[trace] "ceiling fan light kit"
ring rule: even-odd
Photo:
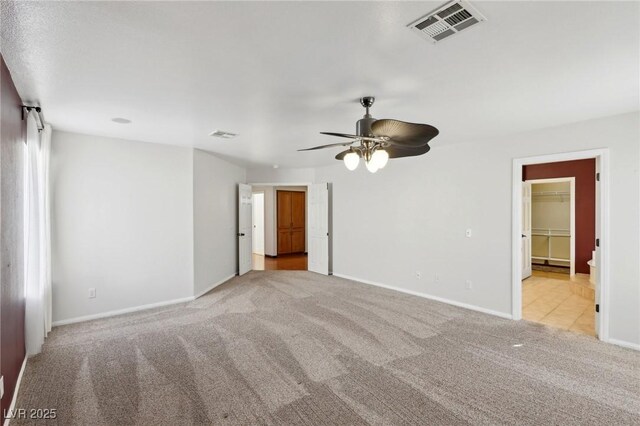
[[[351,151],[353,152],[348,152],[344,157],[344,163],[347,169],[351,171],[355,170],[358,166],[359,165],[360,157],[355,151]]]
[[[409,123],[391,119],[383,119],[377,120],[371,116],[369,110],[376,99],[371,96],[360,98],[360,103],[366,110],[365,115],[356,124],[356,134],[349,134],[329,132],[320,132],[323,134],[351,139],[350,141],[319,146],[298,150],[307,151],[335,147],[350,147],[345,151],[339,153],[335,158],[344,162],[347,169],[351,171],[356,170],[362,157],[369,172],[374,173],[385,167],[390,158],[396,158],[421,155],[427,153],[430,149],[428,142],[440,133],[435,127],[425,124]]]

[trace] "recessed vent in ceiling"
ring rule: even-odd
[[[486,20],[487,19],[465,0],[455,0],[445,4],[427,15],[408,25],[411,30],[430,41],[436,43],[440,41]]]
[[[234,137],[238,135],[233,133],[217,130],[215,130],[209,134],[209,136],[222,138],[229,139],[233,138]]]

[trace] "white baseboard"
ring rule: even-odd
[[[110,311],[84,316],[61,320],[52,322],[53,327],[70,324],[104,318],[130,313],[140,311],[166,306],[176,304],[187,302],[194,300],[193,295],[188,297],[176,299],[138,306],[117,310]]]
[[[209,287],[198,294],[194,296],[194,299],[197,299],[204,295],[218,286],[228,281],[233,278],[238,274],[235,273],[215,283]]]
[[[58,326],[65,325],[99,319],[130,313],[177,304],[192,301],[211,291],[212,289],[225,282],[237,275],[238,274],[233,274],[215,283],[208,288],[197,295],[149,304],[143,305],[117,310],[110,311],[84,316],[61,320],[52,322],[52,326]]]
[[[334,276],[366,284],[388,289],[424,298],[452,305],[459,307],[484,313],[508,319],[512,319],[512,315],[506,313],[485,308],[436,296],[431,295],[384,284],[372,281],[333,272]]]
[[[512,319],[512,315],[501,312],[447,299],[440,297],[392,286],[372,281],[337,273],[333,273],[334,276],[366,284],[388,289],[429,299],[468,309],[508,319]],[[616,339],[608,339],[603,342],[635,350],[640,351],[640,344],[633,343]]]
[[[606,342],[612,344],[623,347],[631,349],[638,351],[640,351],[640,344],[633,343],[621,340],[609,338]]]
[[[17,380],[12,398],[11,403],[7,412],[9,413],[13,413],[15,409],[15,405],[17,400],[17,397],[23,375],[27,362],[27,356],[25,355]],[[11,419],[10,418],[6,418],[3,425],[8,426]]]

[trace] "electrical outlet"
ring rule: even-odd
[[[472,234],[472,230],[469,228],[468,230],[467,228],[465,234],[467,238],[471,238]]]
[[[417,279],[421,279],[421,273],[420,271],[416,271],[415,275]]]
[[[91,298],[95,298],[96,296],[96,289],[94,288],[89,288],[89,293],[88,297]]]
[[[439,274],[436,273],[434,277],[434,281],[435,283],[439,283],[440,282],[440,278]]]
[[[466,280],[466,289],[471,290],[473,288],[473,284],[472,281],[468,280]]]

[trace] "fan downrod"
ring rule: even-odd
[[[361,98],[360,97],[360,102],[363,107],[365,107],[366,110],[364,118],[367,119],[367,118],[371,118],[370,114],[369,109],[374,104],[375,98],[372,96],[366,96]]]

